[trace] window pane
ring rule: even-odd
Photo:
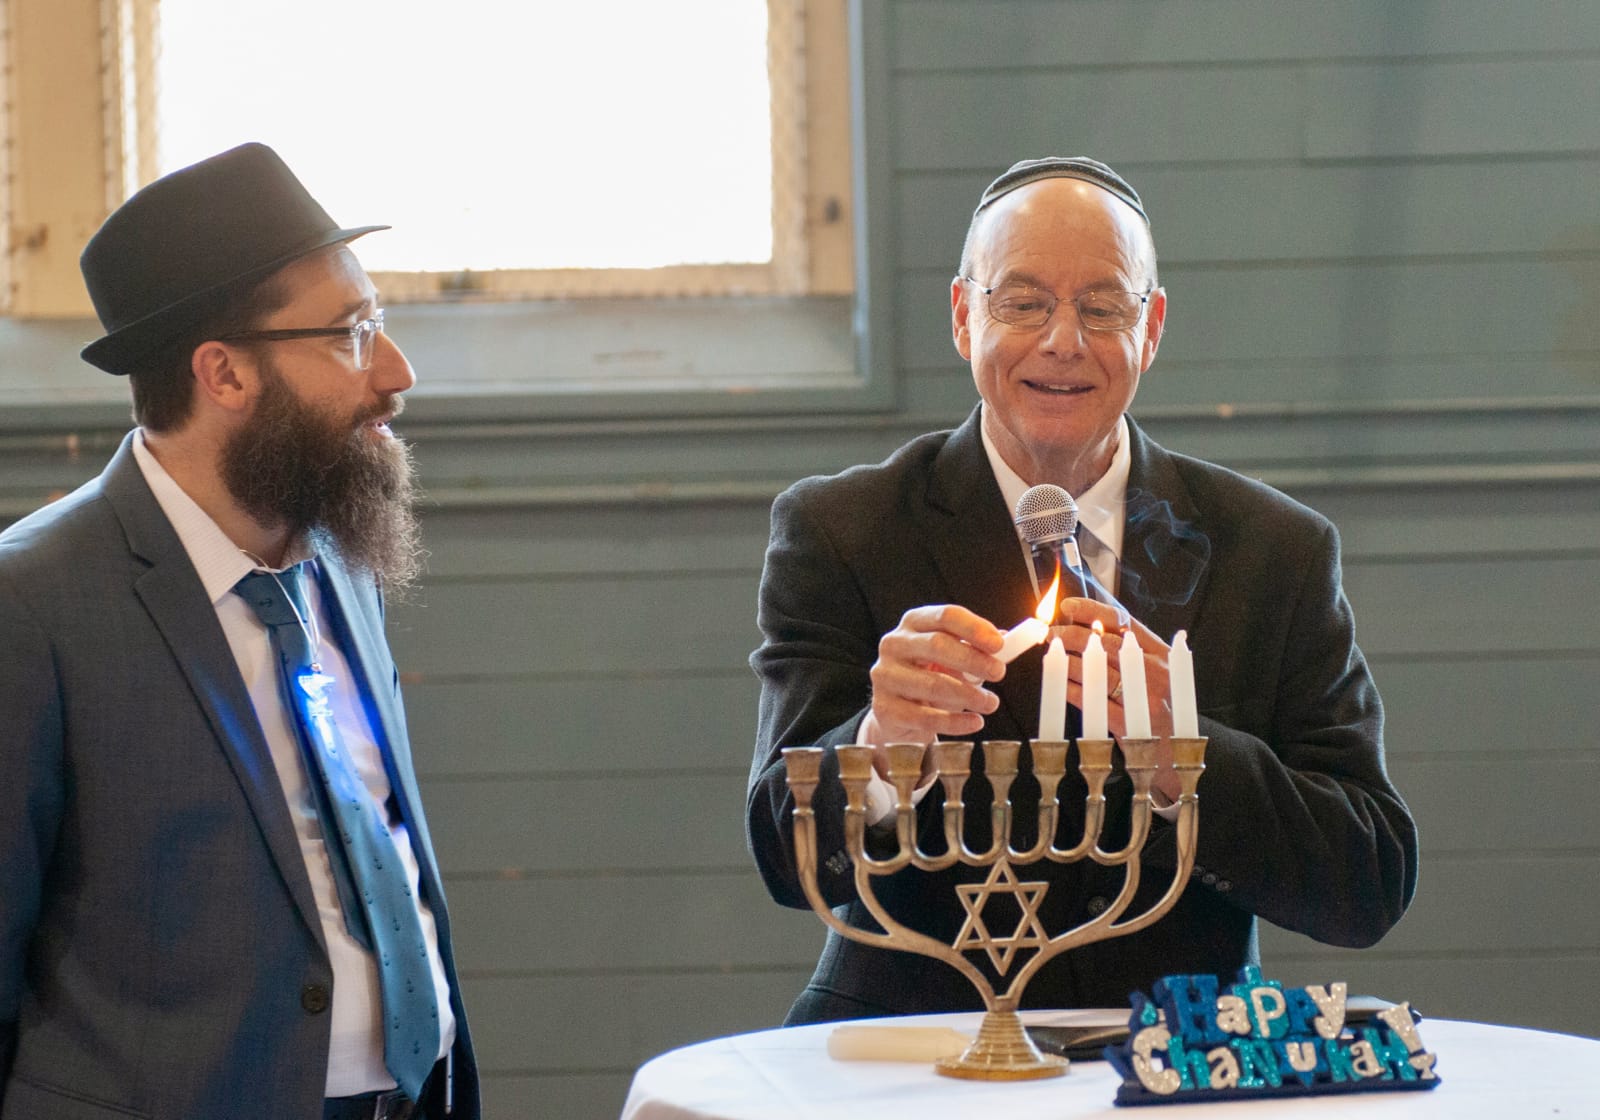
[[[758,0],[611,0],[604,4],[518,0],[274,0],[270,3],[160,0],[160,165],[163,172],[251,139],[273,145],[340,223],[391,223],[396,229],[361,244],[362,261],[372,271],[657,267],[670,264],[765,262],[772,254],[772,176],[766,4]]]

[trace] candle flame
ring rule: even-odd
[[[1054,622],[1056,615],[1059,598],[1060,574],[1059,568],[1051,584],[1040,601],[1034,616],[1040,621],[1048,625]]]

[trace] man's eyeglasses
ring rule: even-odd
[[[370,368],[376,346],[376,338],[384,329],[384,310],[379,308],[372,317],[347,327],[302,328],[261,330],[241,332],[222,337],[218,341],[274,341],[316,338],[349,338],[353,344],[356,369],[363,370]]]
[[[985,287],[974,278],[965,275],[962,279],[975,285],[987,297],[990,314],[1001,323],[1036,330],[1047,323],[1062,300],[1048,290],[1019,283],[1008,283],[993,287]],[[1075,305],[1081,323],[1085,329],[1105,331],[1130,329],[1142,320],[1150,294],[1119,290],[1091,290],[1065,300]]]

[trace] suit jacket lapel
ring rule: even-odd
[[[930,474],[926,515],[928,522],[919,530],[931,553],[949,602],[966,606],[1005,630],[1032,614],[1037,605],[1016,533],[978,433],[980,411],[976,409],[952,435],[936,457]],[[1021,738],[1032,734],[1027,728],[1037,715],[1042,653],[1038,649],[1024,654],[1009,666],[1005,677],[992,687],[1002,706],[990,717],[984,735],[991,738]]]
[[[410,751],[407,729],[394,678],[395,669],[387,647],[378,609],[360,610],[362,591],[358,590],[341,564],[325,556],[316,564],[330,624],[357,678],[369,715],[382,737],[389,764],[389,775],[401,814],[407,824],[430,897],[442,898],[431,840],[423,814]],[[443,906],[436,907],[442,920]],[[376,600],[375,591],[366,594]]]
[[[102,492],[121,523],[132,555],[149,566],[135,581],[136,592],[165,641],[230,764],[272,858],[305,923],[321,943],[322,933],[314,896],[278,775],[252,704],[214,610],[181,543],[144,480],[133,455],[130,434],[102,474]]]
[[[1169,644],[1177,629],[1192,629],[1198,603],[1202,602],[1210,575],[1210,544],[1198,524],[1199,516],[1170,454],[1147,436],[1129,419],[1131,461],[1128,485],[1119,597],[1131,612]]]

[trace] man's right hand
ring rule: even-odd
[[[949,604],[919,607],[906,612],[897,626],[880,640],[878,659],[871,668],[872,707],[863,723],[859,741],[880,747],[891,742],[930,742],[940,735],[958,737],[976,733],[983,727],[984,717],[997,709],[999,698],[981,685],[1002,679],[1006,666],[992,655],[1002,647],[1003,635],[994,625],[964,607]],[[885,770],[883,757],[874,757],[880,773]]]

